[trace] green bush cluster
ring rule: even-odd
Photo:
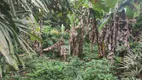
[[[114,67],[110,64],[109,64],[108,60],[104,59],[100,60],[93,60],[89,62],[86,62],[76,57],[72,57],[68,58],[66,62],[54,60],[52,60],[46,57],[34,57],[33,59],[27,62],[26,66],[27,67],[23,70],[25,74],[18,73],[12,76],[13,79],[22,80],[116,80],[116,78],[113,74],[112,69]],[[21,74],[19,77],[15,76],[15,75],[19,75],[17,74]]]
[[[140,80],[142,78],[141,73],[142,75],[142,43],[140,42],[138,43],[134,43],[130,45],[130,49],[127,54],[128,55],[124,57],[123,63],[123,67],[120,69],[124,69],[123,77],[126,77],[132,80],[134,80],[135,77],[135,80]],[[137,78],[139,79],[136,79]]]

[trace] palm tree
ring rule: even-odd
[[[29,3],[28,0],[24,1],[20,0],[1,0],[0,3],[0,59],[1,57],[0,62],[2,65],[0,65],[0,72],[0,76],[2,76],[1,72],[5,70],[1,69],[3,66],[3,68],[5,67],[4,64],[6,64],[6,62],[10,65],[14,67],[17,71],[19,69],[18,66],[18,61],[19,59],[17,55],[14,50],[16,48],[18,48],[18,45],[21,45],[23,49],[29,53],[29,50],[31,50],[33,51],[20,34],[27,34],[32,36],[41,41],[42,40],[35,35],[29,32],[31,31],[30,26],[36,26],[35,23],[36,21],[30,5],[31,4],[31,0]]]
[[[45,20],[51,20],[51,22],[55,22],[55,19],[51,17],[49,16],[53,16],[57,15],[55,14],[60,12],[64,13],[64,10],[69,10],[69,8],[67,8],[68,4],[68,0],[49,0],[51,1],[43,0],[0,0],[0,39],[0,59],[1,57],[0,62],[3,65],[0,65],[0,75],[2,75],[2,71],[4,72],[3,68],[6,62],[17,70],[18,70],[18,65],[19,59],[14,49],[17,48],[18,48],[19,44],[28,54],[31,50],[32,51],[34,52],[25,40],[22,34],[32,36],[35,40],[42,41],[42,39],[36,36],[41,36],[41,33],[38,32],[42,30],[38,30],[36,31],[37,28],[40,29],[40,21],[44,19],[45,15],[49,17]],[[65,24],[66,18],[65,17],[61,17],[63,18],[59,21],[57,20],[57,24]],[[64,2],[66,6],[62,6]],[[55,15],[51,15],[52,12]],[[52,26],[57,26],[55,25],[54,25]],[[30,52],[29,56],[31,54]],[[66,12],[65,14],[67,14]],[[64,22],[63,20],[64,18]],[[4,60],[1,60],[2,59]]]

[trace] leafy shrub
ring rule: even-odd
[[[84,43],[83,49],[83,53],[81,57],[83,60],[88,61],[92,60],[93,59],[98,59],[99,58],[98,55],[98,51],[97,48],[98,50],[97,46],[95,46],[93,47],[93,51],[91,51],[90,46],[90,44],[86,43]]]
[[[124,69],[123,77],[126,77],[131,79],[134,80],[135,77],[135,80],[136,80],[136,77],[139,78],[141,77],[142,69],[142,43],[140,42],[138,43],[133,43],[130,47],[132,48],[128,51],[127,56],[125,56],[122,69]]]
[[[104,59],[100,60],[93,60],[89,62],[86,62],[76,57],[71,57],[65,62],[57,60],[51,60],[50,58],[44,57],[33,57],[33,59],[32,59],[27,62],[26,63],[26,68],[22,71],[26,74],[21,74],[20,72],[12,76],[12,78],[22,80],[116,80],[116,76],[115,78],[112,71],[113,66],[109,64],[108,60]],[[17,74],[17,78],[16,76]]]
[[[93,60],[85,64],[84,69],[85,67],[84,76],[84,80],[114,80],[117,78],[115,77],[114,76],[112,70],[113,66],[107,61],[109,60],[103,59],[101,60]]]

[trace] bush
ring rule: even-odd
[[[109,64],[108,60],[104,59],[100,60],[93,60],[85,64],[84,69],[85,67],[84,73],[84,77],[83,75],[84,79],[85,80],[116,80],[116,77],[114,77],[112,69],[114,67],[110,64]]]
[[[123,65],[122,69],[124,69],[123,77],[126,77],[131,79],[134,80],[134,78],[137,78],[135,77],[140,78],[141,78],[142,70],[142,43],[140,42],[138,43],[134,43],[130,46],[131,48],[128,52],[123,61],[123,63],[122,67]]]
[[[115,77],[114,76],[112,71],[113,66],[109,64],[108,60],[104,59],[100,60],[93,60],[89,62],[87,62],[83,61],[76,57],[72,57],[68,58],[67,62],[60,61],[54,60],[52,60],[46,57],[33,57],[33,59],[28,61],[26,65],[26,68],[22,71],[26,74],[22,74],[19,76],[20,72],[14,75],[18,75],[16,78],[13,74],[12,78],[17,79],[19,77],[18,79],[21,80],[114,80],[117,78]]]

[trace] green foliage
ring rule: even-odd
[[[113,76],[111,69],[114,67],[107,61],[109,60],[103,59],[101,60],[93,60],[85,64],[85,73],[84,80],[94,80],[92,79],[97,80],[115,80],[116,78],[115,76],[114,78],[114,74]]]
[[[102,0],[98,1],[96,0],[96,3],[95,0],[92,0],[93,6],[94,9],[100,11],[98,12],[102,11],[109,12],[110,9],[115,7],[117,2],[117,0],[112,0],[114,1],[110,0]],[[111,5],[110,3],[111,1]]]
[[[35,56],[32,60],[28,60],[28,62],[26,62],[26,68],[22,70],[22,72],[17,73],[14,74],[16,75],[12,75],[11,78],[16,79],[16,78],[22,80],[27,80],[25,79],[32,80],[64,80],[96,80],[114,80],[117,78],[115,77],[114,76],[112,71],[113,67],[110,63],[109,65],[109,61],[105,59],[99,60],[93,60],[89,62],[87,62],[83,61],[76,57],[72,57],[68,58],[67,62],[59,61],[55,60],[51,60],[51,59],[44,56],[45,57],[39,57],[39,58]],[[26,74],[22,74],[23,71],[23,73],[25,73]],[[9,79],[8,77],[7,75],[7,79]],[[19,75],[20,74],[22,75]]]
[[[20,45],[20,49],[21,48],[28,53],[31,51],[33,51],[34,52],[26,41],[23,36],[23,34],[25,35],[29,35],[36,39],[40,41],[43,41],[36,35],[31,33],[30,31],[31,31],[29,27],[32,25],[33,26],[37,26],[33,24],[37,24],[33,13],[32,10],[31,6],[28,5],[32,3],[27,1],[17,1],[16,4],[14,0],[1,0],[0,3],[0,39],[0,56],[5,58],[0,59],[0,63],[2,64],[2,72],[5,73],[6,71],[4,69],[7,64],[7,63],[13,67],[17,70],[19,70],[18,64],[21,63],[16,53],[18,52],[15,50],[19,50],[17,49]],[[34,5],[36,4],[31,4]],[[29,56],[31,55],[30,53]],[[0,75],[2,75],[1,73]],[[6,60],[3,60],[4,59]]]
[[[14,49],[13,46],[12,40],[18,41],[19,37],[18,37],[17,33],[19,33],[19,30],[14,21],[12,18],[12,16],[9,11],[10,9],[9,5],[5,2],[3,1],[4,0],[0,1],[0,8],[1,6],[0,12],[1,16],[0,14],[0,39],[1,37],[0,42],[0,54],[2,54],[6,59],[8,63],[16,69],[18,70],[18,66],[15,58],[12,57],[15,57],[13,49]],[[16,36],[12,38],[11,36]]]
[[[122,2],[119,7],[118,10],[121,11],[125,8],[126,10],[126,16],[131,19],[135,18],[139,16],[140,16],[141,12],[141,8],[142,2],[141,0],[126,0],[122,1]]]
[[[36,16],[38,20],[39,18],[39,17],[43,20],[44,20],[45,23],[43,24],[47,25],[51,25],[51,27],[56,27],[56,28],[63,24],[64,25],[69,28],[69,19],[67,18],[67,14],[70,13],[71,13],[71,9],[70,7],[69,0],[59,0],[61,1],[55,0],[50,1],[44,0],[37,1],[33,0],[31,1],[34,3],[36,3],[36,6],[40,6],[36,9],[36,11],[34,7],[33,11],[36,12]],[[40,16],[38,15],[37,14],[38,13],[42,14]]]
[[[98,50],[97,46],[93,46],[93,51],[91,51],[91,49],[89,48],[91,48],[89,43],[87,43],[87,40],[84,44],[83,49],[83,53],[81,57],[84,61],[89,61],[93,59],[98,59],[98,51],[97,48]]]
[[[131,49],[128,53],[128,54],[124,59],[123,65],[124,67],[123,68],[125,69],[124,74],[124,76],[126,76],[130,78],[136,77],[140,78],[140,77],[142,70],[142,43],[140,42],[138,43],[134,43],[131,45]]]

